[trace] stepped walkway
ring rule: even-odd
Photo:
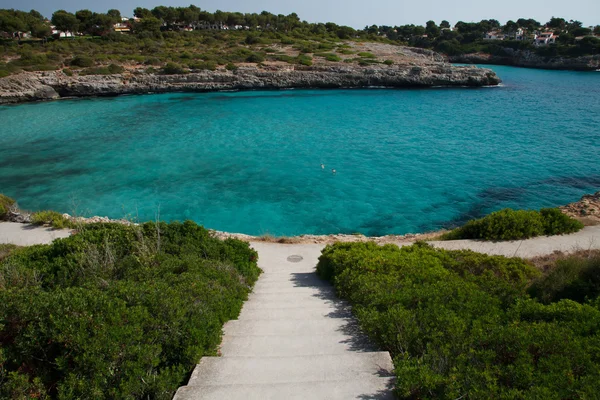
[[[266,243],[251,243],[259,254],[259,265],[264,271],[237,320],[230,321],[225,325],[220,357],[204,357],[194,371],[187,386],[181,387],[175,396],[176,400],[199,399],[205,400],[312,399],[342,400],[355,399],[392,399],[393,367],[389,353],[378,351],[361,335],[347,305],[335,297],[332,286],[318,278],[314,271],[322,246],[308,245],[285,245]]]

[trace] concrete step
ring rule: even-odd
[[[306,292],[275,293],[251,293],[248,298],[248,302],[252,302],[256,301],[261,302],[273,302],[273,303],[290,301],[297,302],[301,301],[303,304],[308,305],[311,303],[341,302],[332,291],[318,291],[318,290],[310,293]]]
[[[283,298],[278,300],[258,300],[248,301],[243,305],[242,313],[246,310],[259,310],[280,309],[319,308],[332,311],[348,307],[347,303],[340,301],[328,301],[317,299],[314,301],[309,301],[300,303],[297,298]]]
[[[358,380],[321,381],[290,383],[263,384],[227,385],[205,385],[181,387],[177,392],[173,400],[304,400],[308,399],[315,400],[340,400],[365,399],[394,400],[392,390],[394,383],[394,378],[388,377],[369,377]]]
[[[225,337],[229,335],[253,335],[257,336],[280,335],[319,335],[337,333],[355,333],[359,332],[356,321],[351,318],[322,318],[316,319],[296,319],[274,320],[257,319],[251,320],[232,320],[227,322],[224,326],[223,331]]]
[[[204,357],[194,370],[187,386],[212,385],[255,384],[330,381],[355,379],[359,380],[382,376],[392,376],[393,366],[388,352],[353,352],[348,354],[284,357]]]
[[[293,295],[305,295],[309,296],[320,295],[335,296],[335,289],[331,286],[309,287],[298,287],[276,284],[266,284],[254,287],[253,293],[258,294],[270,294]]]
[[[225,335],[220,349],[222,357],[268,357],[322,355],[343,354],[354,352],[365,352],[378,350],[370,344],[367,339],[361,335],[350,335],[339,332],[325,335],[274,335],[254,336],[242,335],[238,336],[230,335]]]
[[[316,298],[326,300],[340,300],[335,294],[334,288],[329,287],[313,288],[307,287],[289,288],[272,289],[258,289],[254,291],[249,295],[249,299],[255,298],[260,299],[272,298],[276,299],[285,298],[295,298],[304,300],[305,299]]]
[[[280,308],[253,308],[252,304],[246,303],[238,319],[239,320],[286,320],[295,319],[300,320],[309,319],[313,319],[321,317],[336,318],[348,318],[352,317],[351,306],[326,305],[322,305],[314,307],[304,307],[300,306],[292,308],[288,307]]]
[[[315,272],[316,270],[314,269],[287,271],[271,272],[262,274],[259,279],[259,281],[284,281],[289,280],[300,283],[305,282],[309,282],[322,281]]]

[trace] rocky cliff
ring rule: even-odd
[[[570,58],[558,57],[543,57],[529,51],[515,51],[511,49],[505,49],[507,56],[496,56],[488,54],[479,53],[456,56],[449,56],[449,61],[455,63],[478,64],[486,64],[505,65],[523,67],[544,69],[565,70],[594,71],[600,69],[600,55],[575,57]]]
[[[474,87],[496,85],[501,81],[494,72],[488,69],[469,67],[458,67],[439,62],[434,61],[421,65],[372,66],[364,67],[352,65],[334,66],[295,67],[291,66],[267,70],[254,67],[242,67],[235,71],[220,70],[180,75],[160,75],[130,72],[118,75],[67,76],[62,71],[24,73],[0,79],[0,104],[56,99],[64,97],[106,96],[125,94],[137,94],[154,92],[240,90],[301,88],[351,88],[384,87],[397,88],[410,87],[463,86]]]

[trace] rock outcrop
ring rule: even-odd
[[[356,88],[379,87],[401,88],[406,87],[459,86],[475,87],[496,85],[501,82],[497,75],[489,69],[470,67],[458,67],[434,61],[420,65],[374,66],[363,67],[354,65],[301,67],[294,66],[266,69],[260,69],[256,67],[242,67],[235,71],[220,70],[178,75],[157,75],[140,72],[112,75],[67,76],[62,71],[22,73],[0,79],[0,104],[16,103],[29,101],[48,100],[67,97],[108,96],[124,94],[135,94],[186,91],[195,92],[229,90],[259,90],[301,88]]]
[[[562,212],[587,224],[600,224],[600,191],[593,194],[584,195],[578,202],[571,203],[567,205],[559,207]]]
[[[532,68],[562,70],[593,71],[600,69],[600,55],[575,57],[563,58],[565,57],[542,57],[530,51],[516,51],[506,47],[505,52],[508,54],[504,56],[498,56],[481,53],[468,54],[457,56],[452,56],[448,58],[450,62],[456,63],[477,64],[489,64],[514,66]]]

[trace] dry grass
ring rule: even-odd
[[[267,234],[266,234],[256,238],[254,238],[258,241],[271,243],[290,244],[296,244],[303,243],[303,241],[301,237],[290,237],[284,236],[278,237]]]
[[[567,253],[556,251],[552,254],[536,257],[528,260],[538,269],[543,273],[547,273],[556,267],[557,262],[561,260],[567,259],[590,259],[596,257],[600,258],[600,250],[579,250],[571,253]]]

